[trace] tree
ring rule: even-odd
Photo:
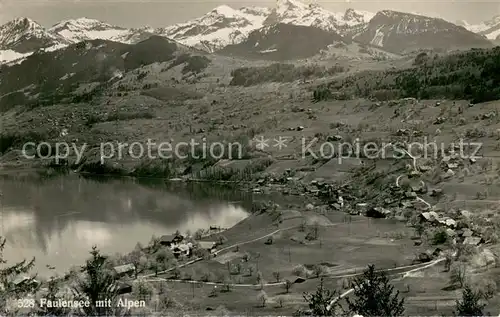
[[[497,293],[498,291],[497,283],[493,280],[486,280],[482,282],[478,291],[482,294],[483,298],[483,299],[488,300],[492,299]]]
[[[283,308],[284,302],[285,301],[283,297],[279,297],[277,298],[278,306],[279,308]]]
[[[312,229],[312,233],[315,240],[317,240],[319,236],[319,224],[318,222],[314,222]]]
[[[262,274],[259,270],[257,273],[256,282],[258,284],[262,282],[263,280]]]
[[[456,305],[456,313],[455,311],[456,316],[483,316],[483,310],[485,305],[480,303],[481,296],[481,292],[476,292],[471,289],[469,285],[466,285],[463,291],[462,296],[462,300],[457,300]]]
[[[22,298],[28,294],[33,293],[37,288],[34,276],[29,278],[21,284],[14,283],[16,279],[28,274],[34,266],[35,262],[35,257],[29,261],[25,260],[12,265],[6,265],[7,261],[3,257],[3,251],[7,240],[0,236],[0,285],[4,285],[0,289],[0,315],[6,315],[12,313],[6,303]]]
[[[114,313],[112,307],[97,307],[96,303],[99,301],[109,300],[113,303],[117,296],[115,289],[115,283],[113,275],[107,265],[106,257],[101,255],[99,251],[95,245],[90,253],[92,257],[87,260],[85,265],[81,268],[84,275],[75,288],[76,297],[80,300],[86,300],[90,301],[90,307],[83,307],[83,313],[88,316],[97,315],[109,315]],[[111,306],[116,307],[116,305]]]
[[[338,304],[335,300],[340,296],[336,290],[332,291],[329,290],[324,287],[324,281],[321,277],[320,283],[317,288],[315,293],[304,293],[303,297],[308,304],[313,316],[334,316],[337,308]]]
[[[463,288],[465,284],[467,273],[465,265],[461,264],[458,264],[451,269],[450,280],[450,284],[453,286],[457,285],[461,288]]]
[[[248,272],[248,276],[252,276],[254,271],[254,267],[252,266],[248,266],[247,270]]]
[[[277,283],[279,283],[281,279],[281,276],[279,271],[276,271],[272,273],[274,278],[275,278]]]
[[[176,265],[177,261],[171,251],[163,247],[163,248],[159,249],[157,253],[155,255],[156,260],[159,266],[159,268],[164,269],[168,269]]]
[[[228,241],[226,237],[222,235],[218,235],[216,239],[217,239],[217,243],[218,245],[222,245]]]
[[[319,265],[314,265],[313,269],[313,273],[316,278],[317,278],[321,277],[324,273],[324,269],[323,266]]]
[[[149,301],[154,292],[152,285],[141,278],[136,282],[138,283],[134,283],[132,290],[132,293],[136,299],[142,300]]]
[[[417,235],[417,236],[421,238],[424,232],[425,232],[425,228],[423,224],[419,222],[417,222],[414,226],[415,232]]]
[[[154,273],[156,277],[158,274],[159,268],[159,264],[158,262],[153,260],[154,261],[150,261],[148,265],[150,270],[151,269]]]
[[[384,272],[377,272],[374,265],[369,265],[361,277],[356,278],[353,283],[354,293],[354,300],[352,301],[348,298],[346,299],[350,311],[354,313],[359,314],[365,317],[384,316],[402,316],[405,310],[404,305],[404,299],[399,299],[399,291],[395,291],[393,286],[389,284],[389,280]]]
[[[180,270],[176,267],[171,271],[171,272],[173,279],[179,279],[179,278],[181,274]]]
[[[450,252],[446,252],[445,257],[445,271],[448,272],[450,271],[452,262],[453,262],[453,254]]]
[[[259,293],[258,298],[259,302],[260,300],[261,307],[265,307],[266,305],[266,304],[268,297],[266,293],[263,290]]]
[[[419,66],[425,63],[428,59],[429,58],[427,53],[425,52],[420,52],[416,57],[413,63],[413,65]]]
[[[129,254],[128,259],[134,266],[134,274],[136,279],[138,275],[138,274],[142,273],[146,267],[147,265],[147,259],[143,251],[142,252],[142,247],[138,244],[134,250]]]
[[[159,238],[154,235],[153,235],[149,243],[150,248],[155,252],[159,249],[161,245],[160,242],[160,238]]]
[[[285,288],[286,293],[289,293],[291,286],[292,288],[293,283],[289,280],[287,280],[289,279],[285,280],[284,288]]]
[[[204,234],[204,230],[202,229],[197,229],[199,230],[195,231],[194,236],[195,240],[200,240],[202,239]]]
[[[44,296],[47,300],[53,302],[57,301],[61,297],[58,294],[60,287],[58,279],[52,278],[48,281],[47,288],[47,292]],[[62,307],[57,307],[45,306],[40,308],[37,315],[48,316],[67,316],[70,311],[68,308]]]

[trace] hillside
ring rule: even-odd
[[[335,42],[343,42],[344,38],[335,33],[312,27],[289,25],[291,24],[275,24],[252,32],[244,42],[234,45],[230,45],[217,52],[218,54],[248,58],[253,59],[260,59],[280,61],[307,58],[315,55],[319,53]]]
[[[417,60],[417,65],[407,69],[372,72],[364,72],[328,84],[333,92],[338,90],[353,96],[374,97],[380,100],[389,100],[394,98],[413,97],[421,99],[445,98],[450,99],[467,99],[473,102],[482,102],[500,99],[500,46],[492,49],[477,49],[465,52],[456,53],[449,56],[428,56],[427,53],[422,53]]]
[[[125,73],[149,64],[173,61],[180,65],[191,62],[191,54],[197,51],[190,51],[172,41],[162,37],[154,36],[148,39],[133,45],[101,40],[86,41],[71,45],[66,48],[57,51],[36,53],[26,58],[23,62],[9,67],[5,66],[1,68],[0,77],[0,111],[5,111],[16,105],[28,105],[32,107],[62,103],[90,101],[91,95],[78,96],[73,94],[79,86],[95,83],[102,88],[114,80],[122,78]]]
[[[491,42],[479,35],[444,20],[395,11],[386,10],[377,13],[362,32],[354,36],[354,39],[363,43],[379,46],[388,51],[395,53],[407,53],[423,49],[430,49],[444,51],[448,51],[456,49],[462,49],[492,47]]]

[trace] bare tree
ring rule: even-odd
[[[286,293],[289,293],[291,286],[292,288],[293,283],[289,280],[287,280],[289,279],[285,280],[284,288],[285,288]]]
[[[457,285],[461,288],[463,288],[465,284],[467,276],[466,266],[464,264],[460,263],[456,265],[451,269],[450,280],[450,284],[453,285]]]
[[[258,297],[259,302],[260,300],[261,307],[265,307],[267,302],[268,297],[266,293],[262,290],[259,294]]]
[[[272,273],[274,278],[275,278],[277,283],[281,282],[280,281],[281,276],[279,271],[276,271]]]
[[[319,236],[319,224],[318,222],[314,222],[313,226],[312,227],[312,233],[315,240],[317,240]]]
[[[262,273],[259,271],[258,270],[256,280],[257,284],[261,283],[262,281]]]
[[[284,304],[284,299],[283,297],[279,297],[277,298],[278,306],[279,308],[283,308]]]
[[[316,278],[317,278],[321,277],[324,273],[324,268],[320,265],[314,265],[313,269],[313,273]]]
[[[306,223],[304,220],[299,226],[299,232],[304,232],[306,227]]]
[[[453,259],[453,255],[449,252],[447,252],[445,256],[445,272],[449,272],[451,268],[451,266]]]
[[[248,276],[252,276],[254,272],[254,267],[252,266],[248,266],[247,270],[248,272]]]
[[[141,247],[137,246],[136,249],[131,252],[127,258],[128,258],[130,262],[134,265],[134,273],[136,279],[138,275],[138,274],[142,273],[146,267],[147,265],[147,259],[144,252],[142,251]]]

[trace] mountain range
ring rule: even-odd
[[[275,8],[246,7],[235,9],[225,5],[219,6],[206,14],[190,21],[161,28],[124,28],[93,19],[83,18],[62,21],[47,29],[29,18],[19,18],[0,26],[0,63],[18,60],[38,50],[51,51],[82,41],[99,39],[129,44],[137,43],[154,35],[166,37],[181,44],[199,49],[210,53],[219,52],[226,54],[248,55],[252,52],[275,52],[280,49],[298,53],[277,54],[283,58],[302,58],[325,48],[330,40],[349,43],[353,40],[364,45],[376,46],[388,52],[399,54],[404,54],[420,49],[437,49],[441,50],[492,46],[492,41],[500,40],[500,15],[478,25],[471,25],[463,21],[452,23],[439,18],[433,18],[415,14],[385,10],[375,13],[350,9],[343,13],[331,12],[315,4],[306,4],[296,0],[278,0]],[[308,48],[302,47],[305,43],[297,41],[298,38],[307,39]],[[295,38],[292,32],[299,32]],[[279,39],[284,35],[288,40]],[[268,34],[275,34],[274,39]],[[252,56],[259,58],[259,53]],[[285,45],[286,40],[292,42]]]

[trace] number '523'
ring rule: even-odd
[[[33,308],[35,305],[35,300],[33,299],[18,299],[17,302],[17,307],[20,308]]]

